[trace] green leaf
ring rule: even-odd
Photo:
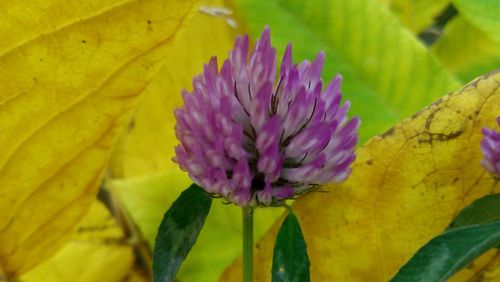
[[[400,281],[408,282],[415,281],[443,281],[462,268],[466,266],[486,251],[500,243],[500,220],[489,224],[474,225],[451,230],[433,239],[423,247],[411,258],[407,264],[403,266],[391,281],[395,282]]]
[[[500,44],[500,1],[494,0],[452,0],[453,3],[459,11],[462,14],[472,23],[489,35],[496,42]]]
[[[291,211],[282,224],[277,236],[273,254],[272,277],[272,282],[285,282],[292,281],[303,282],[310,281],[310,271],[309,273],[310,264],[307,252],[306,242],[305,241],[298,221],[295,215]]]
[[[358,114],[363,121],[363,126],[360,131],[361,142],[389,128],[393,124],[421,108],[459,86],[458,82],[415,37],[404,28],[392,14],[379,2],[364,0],[343,1],[337,0],[306,1],[262,0],[235,0],[236,9],[245,20],[254,38],[258,36],[265,25],[270,25],[272,33],[272,39],[278,51],[282,51],[286,43],[292,41],[294,50],[294,60],[313,59],[318,50],[324,50],[327,55],[323,76],[325,81],[329,81],[335,73],[341,73],[344,77],[343,91],[344,97],[352,102],[352,114]]]
[[[197,240],[198,235],[202,228],[211,206],[212,198],[199,186],[192,184],[188,189],[183,192],[166,213],[158,229],[153,256],[153,273],[155,282],[166,281],[173,281],[180,266]]]
[[[496,221],[500,221],[500,193],[488,195],[481,198],[475,201],[471,204],[465,208],[460,211],[448,228],[448,230],[459,228],[472,225],[489,223]]]
[[[462,16],[457,16],[447,23],[444,29],[443,34],[432,46],[431,50],[440,60],[447,69],[456,75],[463,81],[469,81],[482,74],[490,72],[494,70],[500,66],[500,44],[494,41],[484,32],[472,24]]]

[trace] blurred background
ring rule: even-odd
[[[255,40],[266,25],[270,26],[273,44],[280,58],[287,43],[292,41],[294,61],[312,60],[318,51],[324,50],[327,57],[322,79],[328,81],[339,72],[344,78],[342,89],[343,97],[352,103],[352,114],[361,116],[361,144],[446,94],[459,88],[476,77],[500,67],[500,37],[497,11],[480,10],[480,3],[475,6],[465,1],[435,0],[236,0],[232,1],[210,0],[202,4],[185,29],[172,46],[163,66],[147,88],[133,117],[116,146],[97,201],[68,244],[53,257],[22,276],[21,281],[53,282],[60,281],[151,281],[151,252],[157,227],[167,207],[191,181],[171,160],[176,141],[173,129],[175,123],[172,110],[182,104],[180,93],[183,88],[190,89],[192,77],[200,73],[203,65],[213,56],[218,56],[220,65],[232,47],[236,35],[246,33]],[[240,210],[234,206],[215,203],[196,245],[181,269],[177,280],[183,282],[216,281],[225,268],[241,253],[240,230]],[[256,211],[256,239],[263,235],[282,211],[271,209]]]

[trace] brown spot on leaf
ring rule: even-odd
[[[131,119],[128,125],[128,128],[127,128],[129,132],[133,130],[135,126],[135,119]]]
[[[443,98],[439,98],[439,99],[431,105],[436,106],[437,106],[443,102]]]
[[[151,20],[147,20],[148,29],[149,31],[153,31],[152,25],[152,21]]]
[[[410,117],[412,118],[410,119],[414,119],[418,117],[418,115],[419,117],[422,111],[423,110],[421,110],[419,111],[418,111]]]
[[[389,136],[393,135],[394,131],[394,127],[392,127],[380,136],[383,138],[385,138]]]
[[[435,111],[431,112],[431,113],[426,120],[425,125],[425,129],[429,130],[436,113],[442,110],[442,108],[437,108]],[[440,100],[443,100],[441,99],[440,98],[439,103],[437,102],[434,104],[436,105],[440,103],[441,103]]]
[[[473,262],[471,263],[467,266],[467,269],[473,269],[475,266]]]
[[[426,143],[432,145],[434,141],[441,142],[448,141],[456,138],[463,134],[465,130],[461,129],[456,131],[449,134],[425,132],[418,136],[422,136],[423,137],[419,137],[418,142],[419,144]]]

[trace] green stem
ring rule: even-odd
[[[253,268],[253,212],[254,212],[252,207],[242,207],[243,219],[243,282],[252,282]]]

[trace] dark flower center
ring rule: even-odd
[[[265,185],[264,174],[262,173],[258,173],[257,176],[256,174],[252,180],[251,186],[253,190],[258,191],[260,191],[264,189]]]

